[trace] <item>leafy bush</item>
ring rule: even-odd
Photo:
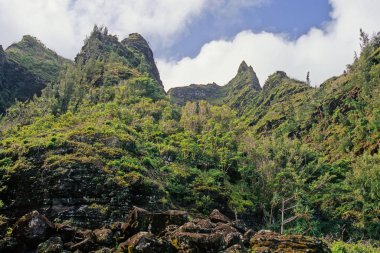
[[[332,243],[331,247],[332,253],[376,253],[380,252],[380,248],[379,247],[371,246],[373,245],[357,242],[359,243],[348,243],[340,241],[336,241]]]

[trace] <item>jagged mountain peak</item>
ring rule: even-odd
[[[128,37],[123,40],[122,43],[126,43],[132,46],[132,45],[137,46],[142,46],[146,47],[150,49],[148,42],[146,40],[141,34],[137,33],[130,33]]]
[[[245,61],[241,61],[243,62],[239,65],[238,71],[236,75],[226,86],[229,89],[242,89],[246,86],[250,88],[251,89],[257,90],[261,90],[261,87],[259,81],[255,72],[252,67],[253,66],[248,66],[248,65]]]
[[[21,41],[24,42],[30,42],[34,43],[36,42],[42,44],[42,42],[35,37],[31,35],[25,35],[23,36]]]
[[[104,63],[117,64],[122,65],[124,69],[134,70],[139,72],[141,74],[147,74],[157,82],[163,91],[163,87],[158,70],[153,57],[153,53],[147,41],[146,41],[141,34],[135,33],[130,34],[129,37],[121,41],[114,35],[109,34],[106,27],[100,27],[95,26],[91,34],[85,41],[85,43],[80,52],[75,59],[76,64],[80,65],[84,65],[91,60],[94,61],[100,61]]]
[[[5,53],[3,49],[2,45],[0,45],[0,64],[1,62],[5,57]]]
[[[147,41],[141,34],[137,33],[130,33],[128,37],[121,42],[122,44],[143,54],[145,62],[145,67],[147,72],[151,74],[158,82],[162,87],[163,87],[159,72],[155,63],[153,52],[150,47]]]
[[[49,50],[40,40],[33,36],[29,35],[24,35],[20,41],[12,44],[6,49],[6,51],[10,51],[16,48],[21,49],[25,49],[44,50]]]
[[[244,60],[243,60],[239,66],[238,71],[238,73],[245,72],[245,71],[249,71],[251,67],[252,71],[253,70],[251,66],[250,68]]]

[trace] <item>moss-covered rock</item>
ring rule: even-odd
[[[331,253],[330,249],[327,246],[324,242],[315,238],[306,237],[299,235],[281,235],[277,233],[268,231],[261,231],[253,236],[250,242],[252,251],[258,253],[270,252],[277,253],[300,253],[304,252],[319,253]]]

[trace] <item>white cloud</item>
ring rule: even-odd
[[[240,63],[243,59],[254,68],[262,84],[266,79],[268,75],[278,70],[285,70],[289,76],[304,80],[308,71],[313,85],[318,85],[331,76],[341,74],[345,68],[346,64],[351,63],[353,59],[354,51],[359,51],[359,29],[362,28],[370,34],[378,31],[380,22],[380,2],[376,0],[330,0],[333,10],[331,14],[332,20],[326,24],[323,29],[311,28],[308,33],[294,41],[288,40],[285,35],[262,32],[257,34],[251,31],[243,31],[236,35],[232,41],[212,41],[204,45],[197,56],[193,58],[184,58],[175,62],[162,59],[158,60],[158,64],[166,89],[177,86],[187,85],[193,83],[209,83],[214,81],[220,84],[226,84],[235,74]]]
[[[150,42],[161,46],[172,42],[175,37],[187,27],[189,23],[207,7],[207,0],[193,0],[189,1],[167,0],[56,0],[0,0],[0,44],[6,47],[12,43],[20,40],[21,36],[25,34],[30,34],[37,37],[48,46],[66,57],[73,58],[80,48],[85,37],[91,30],[94,24],[104,25],[108,26],[110,31],[117,34],[122,38],[133,32],[138,32],[150,38]]]
[[[361,27],[368,33],[378,31],[380,22],[380,2],[376,0],[330,0],[333,10],[331,14],[332,21],[328,22],[323,29],[313,28],[306,34],[294,41],[288,39],[283,35],[264,32],[256,33],[248,30],[240,32],[231,40],[212,41],[204,45],[197,56],[193,58],[184,58],[178,61],[159,59],[158,66],[166,88],[194,83],[207,83],[215,81],[220,84],[226,84],[235,74],[239,63],[243,60],[252,65],[263,83],[269,74],[277,70],[285,70],[290,76],[300,79],[305,79],[307,71],[311,72],[311,80],[314,85],[318,85],[328,77],[342,73],[346,64],[352,62],[354,52],[359,50],[358,34]],[[109,27],[110,32],[118,34],[122,38],[133,32],[142,33],[156,49],[172,43],[182,34],[197,17],[211,13],[215,15],[234,15],[241,9],[271,2],[270,0],[127,0],[0,0],[0,43],[5,47],[19,40],[24,33],[36,36],[48,46],[64,56],[73,58],[83,44],[83,40],[95,24],[103,24]]]

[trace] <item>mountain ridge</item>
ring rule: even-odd
[[[0,49],[1,64],[0,73],[2,79],[0,87],[0,114],[3,114],[9,106],[15,103],[15,100],[24,101],[30,99],[35,95],[40,95],[42,90],[50,83],[58,80],[60,72],[64,70],[65,65],[70,65],[72,62],[59,56],[53,51],[49,49],[38,40],[36,38],[29,35],[25,35],[20,42],[14,43],[5,50]]]
[[[380,35],[375,36],[363,45],[362,53],[348,68],[346,73],[328,80],[318,88],[310,87],[307,83],[288,77],[284,71],[278,71],[267,78],[262,89],[253,68],[242,61],[235,76],[225,87],[214,84],[189,86],[181,89],[197,99],[189,101],[186,93],[181,101],[173,101],[173,89],[166,94],[156,75],[148,46],[138,35],[132,35],[132,41],[119,40],[104,28],[95,27],[76,59],[76,63],[68,66],[55,82],[43,89],[40,96],[12,105],[0,120],[0,247],[25,247],[21,226],[31,217],[55,227],[55,239],[43,238],[31,246],[30,251],[44,246],[45,241],[68,240],[60,246],[63,250],[73,251],[79,248],[86,252],[92,250],[116,250],[119,244],[134,246],[129,242],[155,238],[149,234],[158,230],[157,217],[172,219],[175,212],[182,217],[185,209],[192,218],[185,227],[167,228],[194,239],[191,249],[211,242],[219,232],[227,229],[234,240],[219,245],[220,249],[211,252],[226,251],[229,246],[251,250],[258,245],[262,238],[259,232],[254,243],[249,242],[253,237],[246,228],[281,231],[281,209],[292,207],[284,214],[295,219],[283,227],[286,233],[330,238],[343,241],[380,240],[378,215],[380,211],[378,186],[380,157],[379,150],[380,130]],[[101,245],[93,235],[108,233],[111,241],[118,245]],[[184,242],[172,239],[168,244],[176,252],[180,252]],[[217,228],[212,221],[231,220],[230,225]],[[242,242],[240,235],[232,236],[234,230],[247,231]],[[60,235],[63,231],[75,234],[72,240]],[[263,231],[274,238],[286,239],[274,233]],[[206,219],[211,212],[217,217]]]
[[[213,104],[218,104],[227,103],[234,107],[238,106],[239,100],[241,100],[240,96],[241,97],[245,96],[249,93],[261,90],[261,87],[258,79],[252,67],[253,66],[248,66],[246,62],[242,61],[234,78],[229,81],[226,85],[220,86],[214,83],[210,84],[203,85],[199,84],[197,85],[193,84],[189,86],[179,87],[175,88],[171,88],[168,92],[170,99],[175,103],[180,105],[184,105],[188,101],[194,101],[205,100]],[[190,92],[189,96],[185,95]]]

